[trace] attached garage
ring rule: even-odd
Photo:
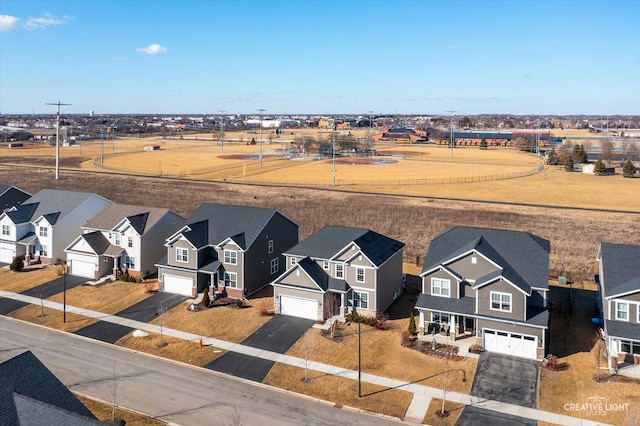
[[[495,352],[527,358],[536,360],[537,356],[537,337],[529,335],[487,329],[483,329],[483,345],[485,350]]]
[[[316,300],[293,297],[282,295],[280,297],[280,314],[292,316],[314,320],[318,320],[318,303]]]
[[[0,243],[0,262],[7,263],[11,264],[10,263],[12,262],[15,255],[15,246],[14,244],[6,243]]]
[[[93,279],[95,278],[95,263],[91,262],[83,261],[75,259],[68,260],[70,264],[69,267],[69,272],[71,275],[83,277]]]
[[[172,293],[193,297],[193,279],[191,278],[182,277],[166,274],[162,274],[163,290],[165,292]]]

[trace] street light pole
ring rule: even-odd
[[[63,261],[62,265],[63,267],[63,323],[66,323],[66,292],[67,288],[66,283],[66,261]]]
[[[45,105],[53,105],[57,106],[56,121],[56,162],[55,179],[58,180],[59,178],[59,173],[60,151],[60,140],[59,142],[60,136],[59,132],[60,122],[60,105],[73,105],[71,104],[65,104],[58,101],[55,103],[45,103]]]
[[[361,324],[362,323],[358,322],[358,398],[362,398],[361,374]]]
[[[336,182],[336,174],[335,153],[335,123],[334,125],[332,135],[332,186],[334,186],[335,188]]]
[[[262,159],[263,155],[262,150],[262,115],[264,111],[267,111],[264,109],[258,109],[259,113],[260,123],[259,122],[260,128],[260,144],[259,159],[259,163],[261,169],[262,167]]]

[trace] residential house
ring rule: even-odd
[[[284,269],[284,258],[282,253],[298,242],[298,224],[277,210],[265,208],[203,203],[193,213],[187,220],[182,228],[165,240],[166,257],[158,263],[158,277],[164,291],[196,297],[197,294],[208,290],[213,294],[223,292],[230,296],[238,298],[252,294],[269,284]]]
[[[630,364],[640,364],[640,245],[616,244],[602,242],[599,247],[597,258],[599,265],[599,293],[601,305],[605,338],[608,356],[608,364],[611,369],[620,371]]]
[[[1,229],[0,242],[0,262],[11,262],[15,256],[25,256],[25,262],[38,261],[47,264],[56,263],[65,258],[64,250],[81,232],[81,226],[89,219],[113,202],[95,194],[61,190],[43,189],[23,203],[0,214],[0,225]]]
[[[8,185],[0,185],[0,212],[3,212],[13,207],[21,204],[29,198],[32,195],[14,186]]]
[[[403,288],[403,275],[402,271],[403,249],[405,244],[371,230],[350,227],[326,226],[305,240],[284,253],[287,267],[286,271],[273,281],[274,293],[274,308],[277,313],[322,321],[336,315],[344,316],[351,307],[361,314],[370,315],[385,311],[401,293]]]
[[[164,244],[166,238],[178,229],[184,222],[185,218],[172,210],[161,208],[120,204],[113,204],[106,207],[86,222],[82,228],[84,233],[77,237],[65,250],[70,274],[95,279],[105,275],[116,275],[124,270],[130,275],[144,277],[156,272],[155,264],[167,253]]]
[[[549,241],[526,232],[468,227],[455,227],[446,230],[437,235],[430,244],[421,274],[422,289],[415,308],[419,311],[419,328],[425,333],[443,333],[454,339],[469,336],[479,340],[485,350],[534,359],[543,359],[548,343],[549,312],[547,308],[549,259],[550,245]]]
[[[19,355],[0,363],[0,426],[27,425],[59,425],[78,426],[103,425],[61,381],[29,350]]]

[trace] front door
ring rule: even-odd
[[[473,318],[469,318],[465,317],[465,320],[464,331],[469,333],[473,333],[475,330],[475,319]]]

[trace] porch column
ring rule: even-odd
[[[425,325],[424,312],[423,310],[419,310],[419,322],[418,326],[419,332],[423,333],[424,335],[425,331]]]
[[[457,316],[451,313],[450,317],[450,321],[449,326],[450,336],[454,336],[453,337],[454,340],[457,335]]]

